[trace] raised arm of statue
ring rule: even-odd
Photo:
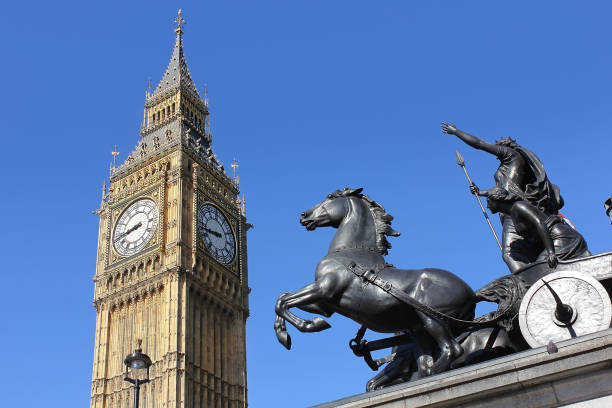
[[[526,201],[518,201],[512,205],[511,211],[511,215],[516,224],[520,226],[526,225],[529,230],[535,230],[547,253],[547,262],[551,268],[556,268],[558,261],[555,251],[554,243],[550,232],[546,225],[546,220],[547,216],[535,206]]]
[[[487,152],[496,156],[500,157],[508,153],[509,148],[502,146],[486,142],[479,138],[475,136],[469,134],[458,129],[452,124],[442,123],[442,130],[444,133],[451,134],[456,136],[465,143],[474,148]]]

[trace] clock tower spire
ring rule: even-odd
[[[249,226],[241,208],[237,179],[230,178],[212,150],[212,136],[207,126],[209,114],[207,100],[200,97],[187,65],[183,48],[183,29],[185,22],[179,9],[175,29],[176,37],[170,61],[158,85],[146,93],[144,118],[137,144],[123,162],[112,166],[109,190],[104,193],[99,211],[100,223],[95,277],[94,304],[97,315],[91,401],[91,408],[123,407],[126,400],[131,400],[129,384],[123,381],[123,359],[131,352],[136,339],[142,339],[142,351],[151,357],[150,382],[141,388],[140,407],[247,407],[245,325],[249,313],[246,232]]]

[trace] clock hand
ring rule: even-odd
[[[115,238],[115,241],[117,241],[125,236],[129,235],[129,234],[137,229],[141,226],[142,226],[142,222],[139,222],[139,223],[132,227],[122,234]]]
[[[222,234],[207,227],[203,227],[204,230],[213,235],[219,238],[223,237],[222,236]]]
[[[129,229],[126,233],[126,235],[134,231],[140,227],[142,226],[142,222],[140,222],[133,227]]]

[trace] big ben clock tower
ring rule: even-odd
[[[123,359],[139,345],[151,359],[150,382],[140,390],[140,406],[144,408],[181,407],[246,407],[245,321],[248,316],[248,283],[246,241],[247,222],[240,201],[237,181],[228,177],[211,149],[212,137],[207,125],[209,112],[206,97],[201,98],[188,70],[183,51],[183,20],[179,9],[176,31],[176,40],[169,64],[158,86],[147,94],[143,123],[138,144],[123,163],[112,170],[108,192],[104,186],[101,207],[96,212],[100,218],[95,281],[94,304],[97,315],[93,366],[91,408],[122,408],[131,406],[133,389],[123,379]]]

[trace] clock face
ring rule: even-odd
[[[198,227],[202,241],[213,257],[223,264],[228,264],[234,259],[235,253],[235,239],[231,228],[226,218],[219,209],[210,204],[205,204],[198,209]]]
[[[158,208],[154,201],[150,199],[140,199],[128,207],[122,214],[115,226],[112,238],[114,247],[117,252],[124,256],[129,256],[135,254],[144,248],[153,236],[156,230],[158,222]]]

